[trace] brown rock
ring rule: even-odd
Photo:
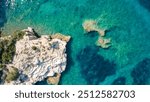
[[[71,36],[66,36],[60,33],[55,33],[57,34],[50,35],[50,38],[54,39],[55,38],[59,39],[63,41],[68,42],[70,40]]]
[[[59,82],[61,76],[62,75],[58,73],[56,74],[54,75],[56,76],[48,77],[47,82],[48,84],[57,85]]]
[[[104,48],[109,48],[111,45],[110,46],[111,40],[109,37],[108,39],[101,37],[100,36],[96,44],[96,45],[101,47]]]

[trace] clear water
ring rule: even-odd
[[[5,3],[5,7],[2,8],[3,16],[0,17],[0,21],[3,20],[4,27],[1,23],[6,34],[9,34],[15,30],[27,28],[29,26],[33,27],[37,31],[41,34],[50,34],[58,32],[71,36],[72,40],[68,44],[67,48],[68,60],[68,64],[66,70],[63,74],[60,83],[58,83],[62,85],[67,84],[79,85],[77,84],[107,84],[105,85],[114,84],[150,84],[150,20],[150,2],[147,0],[141,1],[143,0],[8,0]],[[99,21],[99,27],[103,28],[108,29],[106,36],[112,39],[112,47],[108,49],[103,49],[96,46],[95,43],[98,37],[98,33],[92,32],[86,35],[82,27],[82,22],[87,19],[93,19]]]

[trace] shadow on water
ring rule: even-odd
[[[105,60],[103,56],[99,55],[98,52],[99,48],[98,48],[94,46],[87,46],[87,47],[83,49],[78,53],[77,58],[78,62],[80,63],[81,71],[81,72],[83,76],[87,82],[87,84],[91,85],[91,84],[95,85],[100,83],[100,82],[104,81],[106,77],[111,75],[115,74],[116,71],[115,68],[116,65],[112,62],[108,61],[110,60]]]
[[[33,85],[48,85],[47,80],[47,78],[42,81],[39,81]]]
[[[139,3],[144,7],[150,12],[150,0],[139,0]]]
[[[115,79],[112,84],[113,85],[125,85],[126,83],[126,78],[124,77],[120,77],[116,79]]]
[[[85,33],[85,35],[91,38],[93,38],[99,35],[98,34],[96,31],[93,31]]]
[[[6,11],[5,13],[6,8],[5,4],[6,0],[0,0],[0,27],[3,27],[5,22],[6,22]]]
[[[62,80],[61,80],[63,76],[64,75],[70,72],[71,65],[72,67],[74,64],[73,59],[71,55],[72,53],[71,54],[72,50],[72,47],[71,49],[72,44],[72,40],[74,39],[70,39],[70,40],[67,44],[66,50],[67,56],[67,64],[66,69],[62,74],[59,84],[61,85],[62,84]]]
[[[133,78],[133,82],[134,80],[133,84],[136,85],[143,85],[150,84],[150,83],[147,82],[150,80],[150,59],[148,58],[145,59],[137,64],[133,69],[132,73],[131,71],[131,75]]]

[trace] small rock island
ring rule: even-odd
[[[102,48],[106,49],[110,47],[111,45],[111,39],[109,38],[105,38],[106,30],[107,29],[102,29],[98,27],[98,21],[90,19],[88,19],[84,21],[82,25],[83,29],[88,33],[88,32],[92,32],[93,31],[98,32],[99,36],[98,40],[96,41],[96,45],[101,47]]]
[[[66,65],[67,65],[67,61],[66,46],[71,37],[70,36],[66,36],[59,33],[50,35],[43,35],[39,36],[35,31],[33,28],[29,27],[28,28],[9,36],[5,36],[0,38],[0,84],[21,85],[31,85],[43,80],[46,79],[49,84],[58,84],[62,72],[65,71]]]

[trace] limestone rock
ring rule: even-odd
[[[34,84],[39,81],[41,81],[48,77],[52,77],[56,74],[60,75],[64,70],[65,72],[67,58],[67,54],[66,53],[65,54],[67,41],[71,38],[63,35],[63,38],[65,38],[65,40],[60,39],[59,37],[55,37],[51,39],[50,38],[48,35],[43,35],[39,38],[35,36],[34,31],[32,28],[28,27],[28,29],[23,30],[25,33],[24,38],[16,42],[16,52],[13,59],[12,63],[7,65],[7,67],[8,69],[13,66],[13,67],[17,68],[19,72],[19,76],[18,79],[9,83],[5,82],[5,84],[16,84],[14,85],[22,84],[26,85]],[[56,81],[58,84],[58,79]]]

